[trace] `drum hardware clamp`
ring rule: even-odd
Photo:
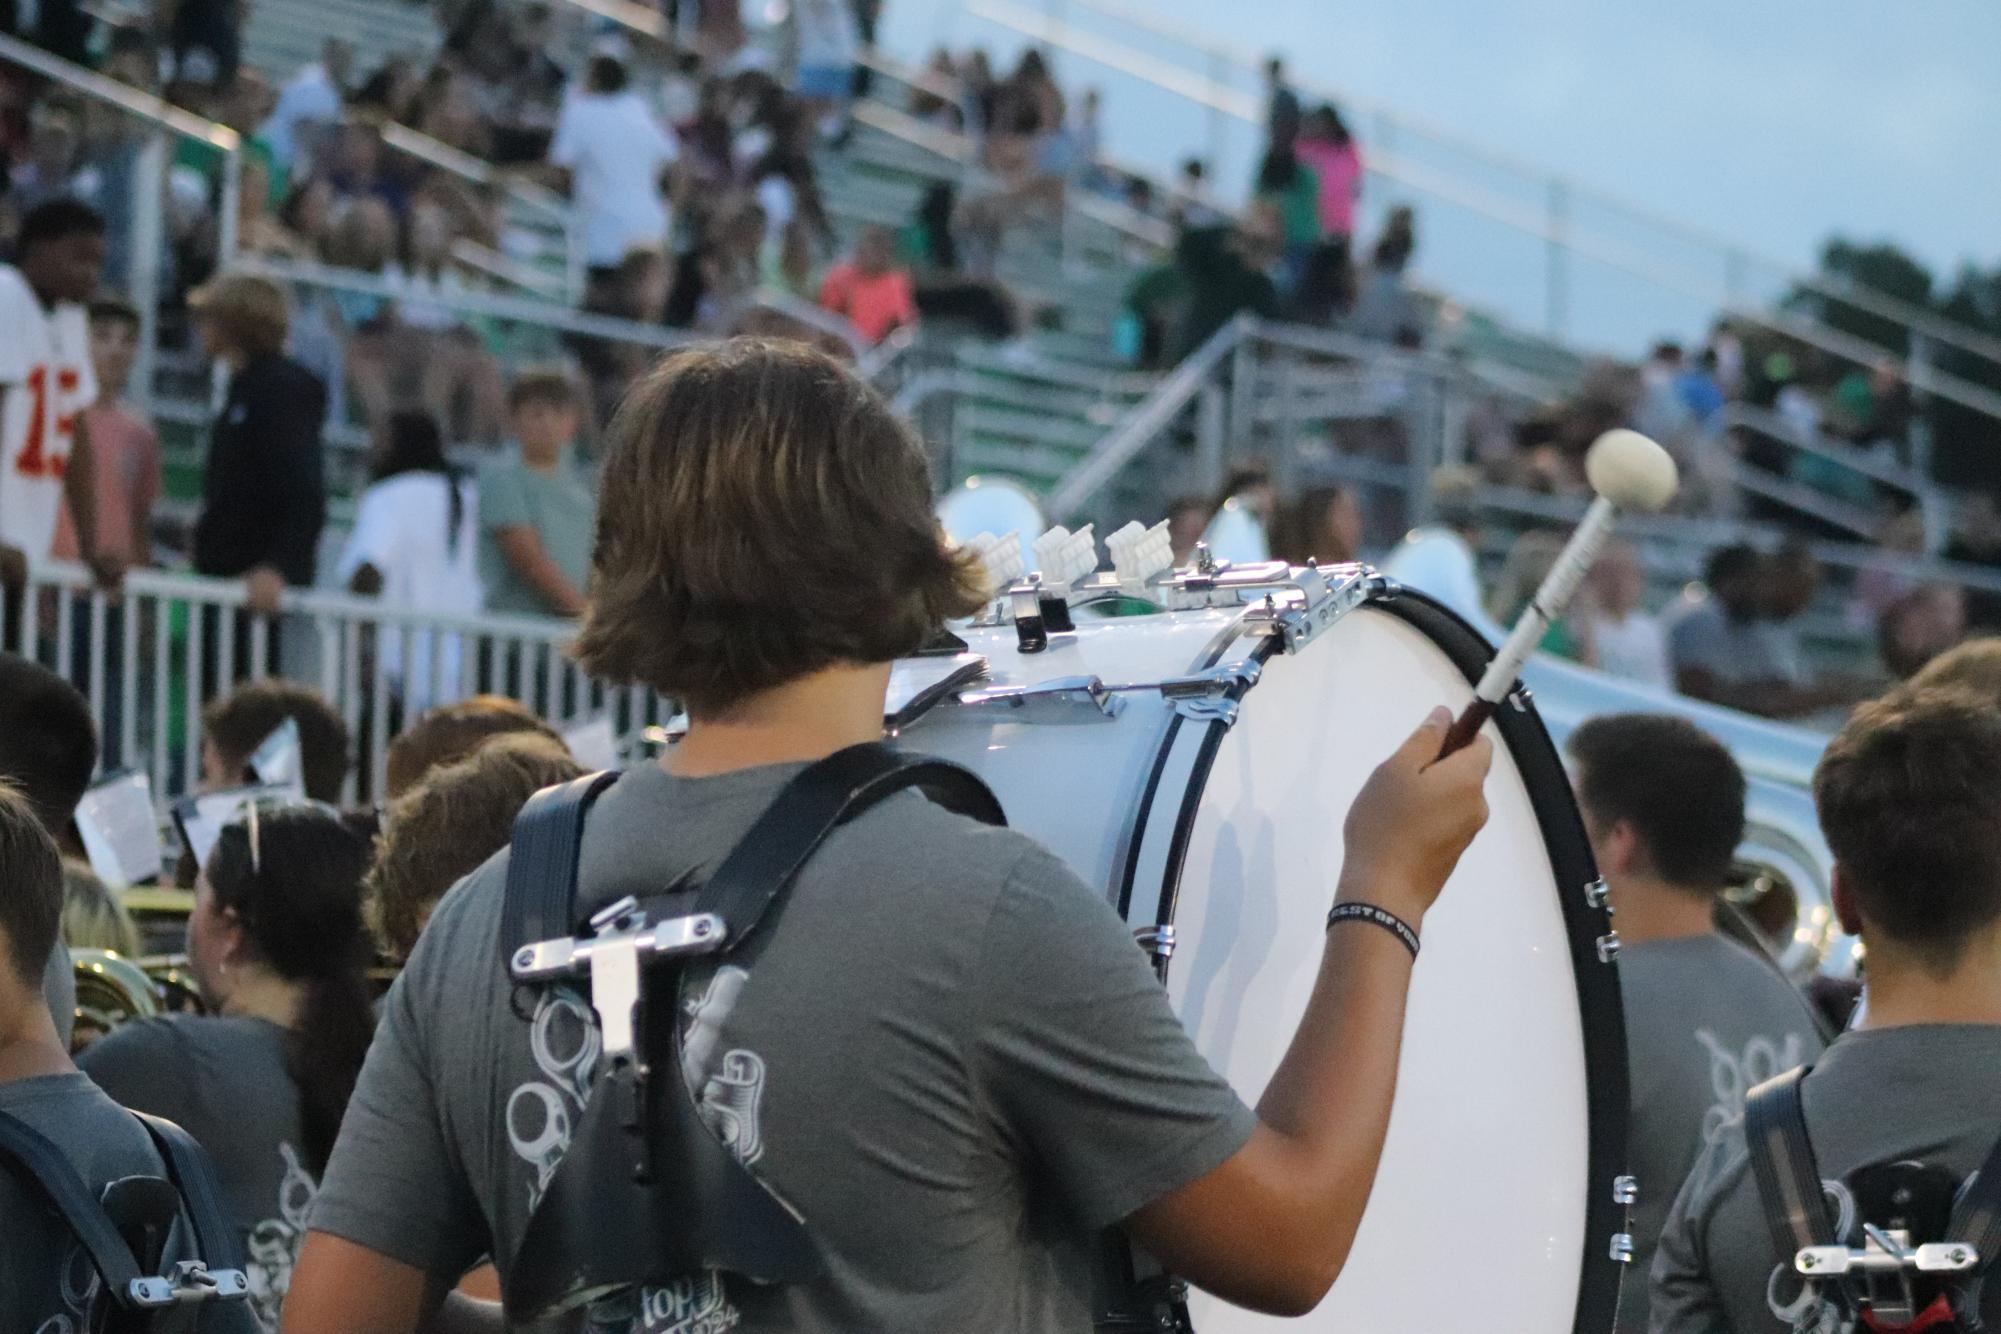
[[[1622,1175],[1615,1178],[1612,1190],[1613,1202],[1623,1206],[1630,1206],[1638,1200],[1639,1184],[1636,1177],[1629,1175]]]
[[[1256,683],[1263,670],[1255,660],[1245,659],[1187,675],[1148,682],[1107,683],[1095,675],[1057,678],[1029,685],[985,687],[961,692],[952,699],[957,707],[1011,711],[1014,720],[1026,723],[1077,723],[1110,721],[1120,715],[1126,694],[1150,692],[1159,694],[1179,715],[1204,721],[1234,722],[1237,708],[1235,696]]]
[[[1615,930],[1597,938],[1596,943],[1596,952],[1600,961],[1608,964],[1614,961],[1620,951],[1621,943],[1619,935]]]
[[[1171,924],[1161,924],[1135,929],[1133,933],[1136,944],[1154,959],[1164,961],[1172,958],[1176,945],[1175,927]]]
[[[1633,1261],[1635,1246],[1631,1234],[1622,1232],[1613,1234],[1611,1239],[1609,1257],[1614,1263],[1629,1264]]]
[[[1604,909],[1609,901],[1609,888],[1606,881],[1601,877],[1589,882],[1584,888],[1584,896],[1589,907],[1596,909]]]

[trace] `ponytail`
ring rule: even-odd
[[[329,807],[311,803],[279,808],[260,814],[260,863],[252,866],[247,829],[241,822],[224,828],[209,862],[208,877],[219,907],[233,908],[262,960],[283,979],[303,985],[303,997],[286,1042],[287,1069],[299,1091],[304,1159],[315,1180],[323,1173],[373,1033],[374,1019],[366,971],[372,948],[362,915],[360,886],[370,859],[370,845]]]

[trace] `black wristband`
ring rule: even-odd
[[[1343,921],[1362,921],[1382,927],[1396,936],[1415,959],[1419,953],[1420,943],[1417,933],[1399,917],[1375,905],[1361,902],[1345,902],[1334,905],[1327,917],[1327,928]]]

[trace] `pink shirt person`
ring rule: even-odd
[[[1365,169],[1358,147],[1334,107],[1325,106],[1308,115],[1294,151],[1315,173],[1320,186],[1320,221],[1324,235],[1345,237],[1354,234],[1355,208]]]
[[[874,227],[862,233],[852,259],[830,268],[823,281],[819,303],[823,308],[847,318],[870,344],[879,343],[898,327],[914,326],[918,320],[913,284],[907,272],[893,266],[893,242],[886,228]]]

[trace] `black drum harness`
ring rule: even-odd
[[[165,1177],[135,1176],[113,1181],[95,1198],[71,1162],[54,1143],[20,1118],[0,1112],[0,1167],[16,1167],[54,1210],[85,1253],[99,1281],[86,1318],[88,1334],[191,1334],[216,1302],[242,1303],[250,1293],[237,1236],[222,1207],[208,1157],[187,1133],[168,1121],[135,1112],[164,1164]],[[184,1206],[197,1258],[165,1262],[166,1245]]]
[[[1943,1167],[1910,1162],[1879,1164],[1858,1169],[1846,1179],[1858,1219],[1850,1235],[1842,1235],[1827,1200],[1805,1122],[1800,1089],[1809,1067],[1783,1074],[1753,1089],[1746,1098],[1745,1129],[1750,1159],[1775,1252],[1803,1282],[1799,1303],[1826,1302],[1845,1330],[1948,1334],[1977,1334],[1990,1328],[1983,1318],[1983,1285],[2001,1251],[2001,1141],[1989,1152],[1973,1178],[1959,1183]]]
[[[993,825],[1006,823],[998,803],[979,778],[957,765],[871,743],[838,751],[794,777],[703,885],[616,901],[578,924],[576,901],[580,840],[590,805],[618,776],[603,772],[536,794],[515,822],[502,929],[508,976],[517,986],[586,978],[602,1036],[604,1065],[571,1144],[530,1218],[508,1280],[505,1305],[510,1320],[529,1320],[622,1291],[716,1269],[764,1283],[800,1283],[821,1275],[826,1263],[805,1220],[752,1172],[705,1122],[682,1070],[680,980],[691,961],[731,956],[774,914],[800,871],[833,832],[895,793],[915,788],[948,809]]]

